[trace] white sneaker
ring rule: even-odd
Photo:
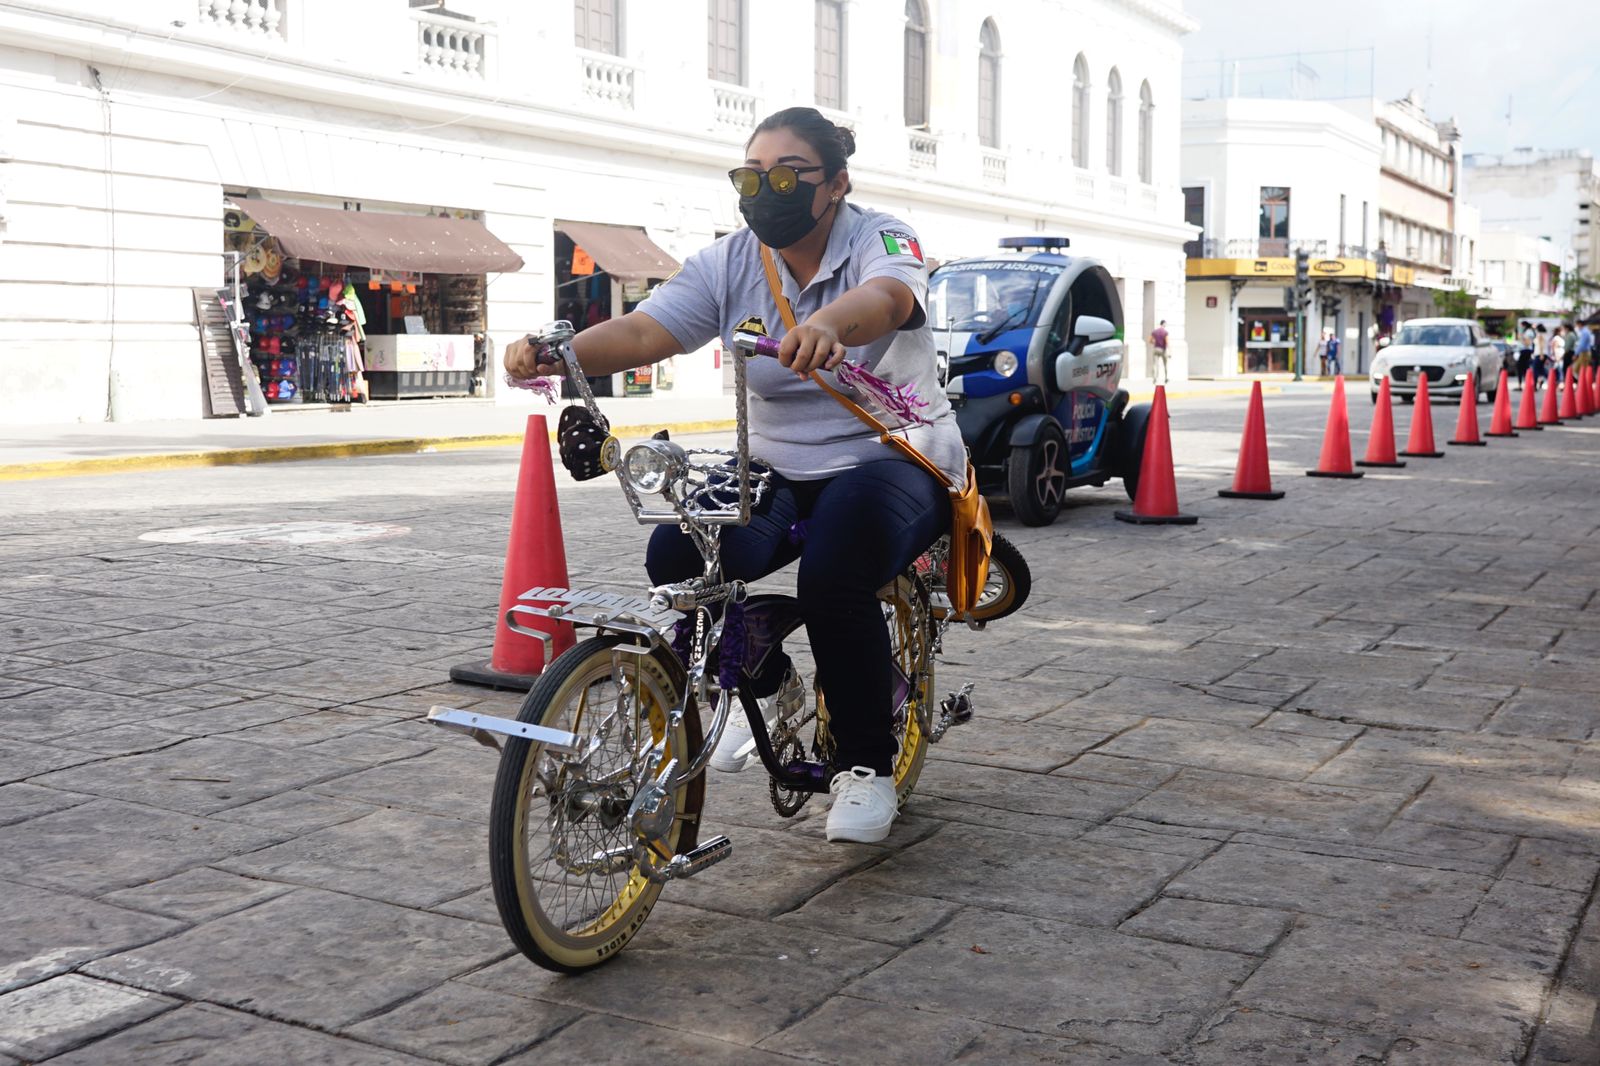
[[[878,776],[872,769],[857,766],[833,776],[830,787],[833,798],[826,824],[827,841],[879,842],[887,837],[898,810],[897,796],[892,778]]]
[[[736,773],[744,770],[756,753],[756,744],[748,720],[742,706],[732,708],[722,735],[709,760],[709,767],[723,773]],[[791,716],[803,708],[805,695],[804,687],[794,670],[789,669],[778,693],[757,701],[769,733],[782,716]]]

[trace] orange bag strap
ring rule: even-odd
[[[896,435],[878,419],[825,381],[816,372],[809,377],[840,404],[877,433],[881,442],[895,448],[942,483],[949,486],[950,478],[929,459],[902,437]],[[759,249],[768,285],[786,329],[793,330],[798,325],[791,304],[783,292],[771,250],[763,244]]]

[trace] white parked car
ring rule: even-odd
[[[1470,319],[1448,318],[1426,318],[1405,321],[1396,332],[1391,343],[1378,353],[1371,366],[1370,379],[1372,399],[1376,402],[1382,377],[1389,376],[1392,394],[1406,402],[1414,402],[1419,380],[1426,375],[1430,398],[1445,396],[1459,399],[1468,384],[1492,400],[1498,387],[1498,376],[1502,365],[1499,353],[1478,323]]]

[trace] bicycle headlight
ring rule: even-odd
[[[642,494],[662,493],[686,471],[686,455],[682,449],[669,441],[649,440],[636,445],[629,449],[624,458],[623,474],[630,487]]]
[[[1001,351],[994,356],[993,367],[995,372],[1001,376],[1008,378],[1014,374],[1020,365],[1017,357],[1012,351]]]

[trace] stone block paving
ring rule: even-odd
[[[1288,499],[1267,505],[1214,499],[1230,470],[1239,410],[1220,407],[1184,422],[1180,492],[1199,527],[1137,529],[1112,522],[1120,490],[1078,490],[1056,527],[1028,530],[999,515],[1034,568],[1031,606],[984,633],[953,632],[942,682],[977,681],[978,718],[936,746],[909,809],[883,846],[826,845],[818,803],[787,822],[770,810],[760,773],[711,777],[706,820],[736,842],[732,859],[668,890],[647,926],[617,962],[578,978],[549,975],[512,951],[488,889],[485,818],[496,761],[484,748],[421,722],[433,702],[513,714],[516,698],[447,682],[447,666],[487,655],[509,505],[510,468],[503,454],[467,453],[96,480],[102,503],[0,494],[0,886],[0,1063],[151,1064],[845,1063],[880,1061],[1218,1066],[1471,1066],[1600,1062],[1600,909],[1594,905],[1600,861],[1600,509],[1595,503],[1600,427],[1576,426],[1354,483],[1305,481],[1282,469]],[[612,485],[562,486],[573,578],[633,585],[644,538]],[[314,546],[157,544],[137,539],[151,529],[212,523],[335,518],[404,525],[410,533],[374,542]],[[1311,458],[1323,411],[1308,404],[1275,417],[1274,454]]]

